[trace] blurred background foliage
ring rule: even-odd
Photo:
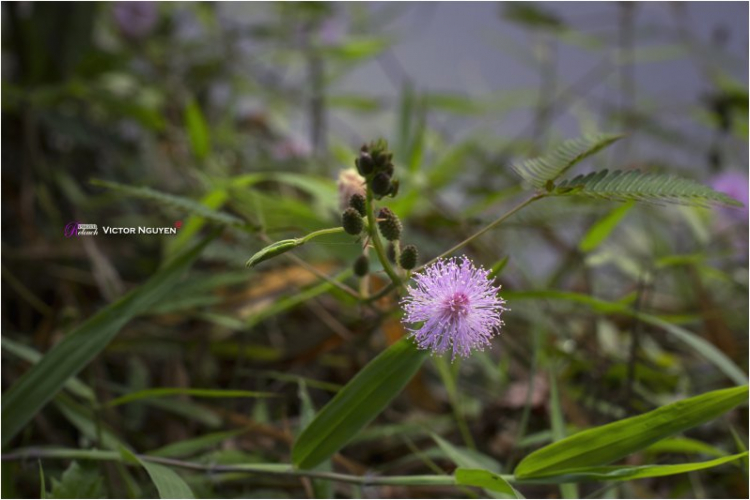
[[[565,138],[599,130],[627,133],[628,137],[584,166],[672,172],[707,183],[748,204],[747,4],[541,4],[253,3],[2,3],[2,168],[3,391],[75,326],[143,281],[215,225],[225,228],[178,287],[130,323],[79,376],[84,392],[67,389],[36,415],[11,445],[116,449],[123,442],[134,450],[210,463],[289,462],[290,443],[306,412],[320,407],[371,358],[403,335],[394,299],[384,299],[377,309],[365,307],[320,276],[330,276],[356,289],[349,267],[361,249],[348,235],[329,236],[249,271],[244,260],[269,242],[339,224],[337,180],[363,142],[382,136],[391,142],[402,190],[388,205],[404,219],[407,237],[428,260],[498,216],[522,196],[521,181],[508,167],[510,160],[538,155]],[[639,413],[682,397],[729,385],[726,371],[706,361],[693,339],[709,341],[742,368],[747,369],[748,210],[713,210],[560,199],[543,201],[469,247],[472,258],[487,267],[504,264],[500,278],[511,310],[494,349],[453,365],[434,358],[410,384],[404,394],[333,461],[335,470],[403,475],[452,470],[455,460],[428,433],[438,433],[495,470],[506,470],[534,448],[553,439],[549,418],[563,416],[570,431]],[[328,486],[292,478],[190,473],[184,476],[199,497],[286,497],[320,495],[383,497],[476,495],[467,489]],[[155,495],[143,473],[105,462],[44,460],[47,489],[55,497]],[[581,486],[580,495],[640,497],[748,497],[746,471],[726,466],[704,472],[618,484]],[[746,442],[746,409],[631,458],[667,463],[679,454],[714,456],[737,451],[731,428]],[[39,496],[38,463],[3,461],[3,496]],[[177,394],[106,406],[124,394],[161,387],[271,392],[274,398],[221,397]],[[177,236],[103,235],[102,226],[171,226],[181,226]],[[684,336],[613,311],[607,304],[626,305],[677,326]],[[71,221],[99,224],[99,237],[65,239],[62,228]],[[571,496],[571,490],[529,486],[529,496]],[[550,379],[558,382],[559,402],[551,400]]]

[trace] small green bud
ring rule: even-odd
[[[353,265],[353,269],[354,273],[358,276],[363,277],[367,275],[369,271],[369,260],[366,255],[360,255],[355,261]]]
[[[349,206],[356,209],[362,217],[366,217],[366,200],[364,196],[358,193],[354,193],[351,197],[349,201]]]
[[[399,264],[402,268],[406,270],[410,270],[415,268],[418,260],[418,251],[415,245],[406,245],[402,250],[399,260]]]
[[[355,163],[358,171],[361,175],[366,176],[372,173],[374,168],[374,163],[372,158],[369,153],[362,151],[359,156]]]
[[[395,264],[396,262],[396,250],[395,246],[393,242],[389,242],[387,246],[386,253],[387,257],[389,261]]]
[[[349,207],[342,213],[342,226],[347,233],[353,235],[359,235],[364,228],[364,222],[362,217],[355,208]]]
[[[383,173],[378,173],[372,180],[371,184],[371,188],[374,194],[381,197],[387,195],[391,189],[391,179],[387,174]]]
[[[394,212],[387,208],[381,208],[378,215],[379,220],[378,225],[381,233],[386,240],[391,241],[399,240],[401,234],[402,228],[401,222]]]
[[[394,197],[398,194],[400,184],[398,179],[394,179],[391,183],[391,188],[389,192],[389,196]]]

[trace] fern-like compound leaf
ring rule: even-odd
[[[531,159],[512,165],[513,169],[528,183],[535,188],[540,189],[547,187],[550,183],[559,177],[572,167],[587,157],[592,155],[615,142],[623,136],[619,134],[593,134],[566,141],[550,154]]]
[[[659,204],[664,203],[700,206],[718,205],[739,207],[744,206],[740,202],[729,196],[689,179],[658,173],[647,173],[636,170],[622,171],[614,171],[602,170],[562,181],[554,188],[553,195],[574,195],[618,201],[641,201]]]

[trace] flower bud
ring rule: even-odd
[[[394,172],[395,168],[393,164],[394,163],[388,162],[385,166],[383,170],[387,175],[392,176]]]
[[[357,210],[362,217],[366,217],[366,200],[364,195],[358,193],[354,193],[351,197],[349,201],[349,206]]]
[[[418,251],[415,245],[406,245],[402,250],[399,260],[399,264],[402,268],[406,270],[410,270],[415,268],[418,260]]]
[[[360,255],[355,261],[353,265],[353,269],[354,273],[358,276],[363,277],[367,275],[369,271],[369,260],[366,255]]]
[[[369,153],[362,151],[359,156],[355,163],[360,174],[366,176],[372,173],[374,168],[374,163],[372,158]]]
[[[362,217],[355,208],[349,207],[342,213],[342,226],[347,233],[353,235],[359,235],[364,228],[364,222]]]
[[[387,174],[383,173],[378,173],[372,180],[371,184],[371,188],[374,194],[381,197],[387,195],[391,189],[391,182],[390,178]]]
[[[394,212],[387,208],[382,208],[379,212],[378,216],[379,220],[378,225],[381,233],[386,240],[393,241],[399,240],[401,234],[402,228],[401,222]]]

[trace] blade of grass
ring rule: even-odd
[[[90,318],[56,345],[36,364],[11,386],[2,397],[2,446],[6,446],[11,440],[29,421],[34,415],[64,387],[65,383],[85,367],[112,341],[123,326],[153,303],[158,301],[168,293],[197,258],[208,243],[214,237],[210,237],[173,260],[165,266],[143,285],[129,293],[118,301],[109,305]]]
[[[208,398],[254,398],[277,397],[276,394],[252,391],[234,390],[208,389],[184,388],[154,388],[130,393],[105,403],[105,406],[112,407],[146,399],[150,399],[161,398],[178,395],[187,395],[195,397]]]

